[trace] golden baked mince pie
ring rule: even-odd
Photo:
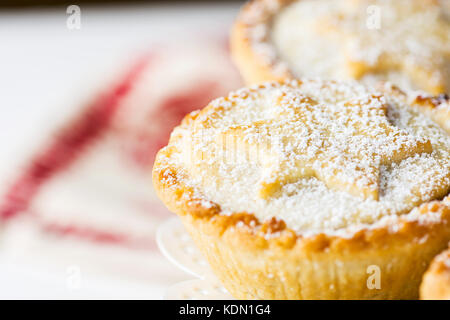
[[[254,0],[244,6],[234,26],[231,43],[233,56],[246,82],[250,84],[268,80],[276,80],[295,77],[319,77],[327,79],[357,79],[369,83],[380,80],[388,80],[404,88],[421,89],[433,94],[437,94],[450,91],[450,0],[445,0]]]
[[[376,90],[353,81],[287,80],[283,82],[269,82],[232,92],[226,97],[216,99],[202,110],[189,114],[173,132],[168,145],[158,153],[153,170],[153,182],[160,197],[170,210],[178,214],[215,273],[234,297],[244,299],[384,299],[417,298],[422,277],[430,261],[447,246],[450,236],[450,209],[444,201],[450,190],[450,173],[449,100],[446,96],[410,95],[387,83]]]

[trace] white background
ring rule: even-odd
[[[228,30],[240,5],[235,4],[199,5],[112,7],[81,7],[81,30],[69,30],[66,25],[67,15],[64,9],[0,12],[0,185],[0,189],[17,166],[27,158],[48,135],[57,126],[70,114],[76,113],[82,99],[89,97],[101,85],[100,80],[107,76],[118,62],[137,51],[161,42],[174,41],[194,32],[219,32]],[[160,299],[169,285],[189,278],[159,255],[146,258],[129,253],[92,251],[88,244],[60,243],[56,244],[49,242],[27,244],[28,248],[22,248],[16,243],[26,243],[19,238],[34,232],[29,225],[18,223],[17,227],[12,226],[6,230],[0,229],[0,298],[133,298]],[[97,272],[83,273],[81,290],[71,290],[69,283],[74,272],[58,261],[58,257],[74,257],[78,255],[89,261],[89,255],[105,255],[105,264],[114,264],[116,259],[129,259],[142,267],[134,279],[125,280],[103,273],[100,265]],[[157,269],[166,271],[167,276],[156,276],[146,273],[145,264],[150,264]],[[16,259],[21,252],[27,252],[24,258]],[[52,254],[46,256],[46,251],[50,246]]]

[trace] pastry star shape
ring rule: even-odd
[[[320,103],[298,92],[288,91],[281,94],[276,98],[277,106],[271,109],[271,117],[242,125],[233,126],[223,133],[225,139],[236,143],[238,152],[246,154],[250,161],[256,162],[261,169],[261,180],[258,188],[259,196],[265,199],[272,196],[285,185],[306,178],[316,178],[324,182],[329,189],[347,192],[352,195],[367,199],[379,200],[380,166],[396,163],[420,153],[430,153],[433,147],[428,139],[416,137],[390,123],[387,114],[387,106],[382,96],[370,95],[361,100],[345,101],[338,101],[334,103]]]
[[[448,82],[450,58],[450,20],[445,15],[437,0],[423,0],[419,1],[403,0],[390,1],[382,0],[354,0],[349,4],[345,14],[339,17],[326,17],[328,28],[321,28],[327,32],[335,33],[344,40],[341,42],[346,62],[346,70],[350,78],[359,79],[368,74],[382,74],[392,72],[404,73],[416,84],[434,94],[442,93],[448,90]],[[379,18],[379,26],[371,25],[371,19]]]

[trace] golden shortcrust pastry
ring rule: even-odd
[[[450,300],[450,247],[434,258],[430,266],[427,271],[424,275],[422,283],[420,289],[420,293],[421,299],[428,300]]]
[[[289,80],[285,82],[269,82],[232,92],[227,97],[216,99],[201,111],[189,114],[173,132],[168,145],[158,153],[153,170],[153,182],[160,197],[170,210],[178,214],[217,275],[233,296],[243,299],[383,299],[418,298],[420,280],[429,263],[450,241],[450,208],[439,200],[447,196],[450,188],[450,135],[449,100],[447,96],[408,95],[387,83],[376,90],[352,81]]]
[[[231,41],[233,57],[248,85],[263,81],[297,77],[320,77],[326,79],[357,79],[369,83],[380,80],[388,80],[404,88],[421,89],[433,94],[437,94],[450,91],[450,14],[448,0],[260,0],[254,0],[244,6],[234,26]]]

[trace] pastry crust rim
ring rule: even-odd
[[[256,240],[257,247],[266,248],[270,245],[286,249],[292,249],[298,241],[304,244],[303,248],[317,253],[331,250],[343,252],[365,250],[369,248],[384,248],[388,245],[407,243],[413,241],[419,241],[428,234],[444,226],[450,228],[450,208],[444,201],[450,201],[450,194],[443,200],[435,200],[421,204],[416,208],[425,219],[423,220],[405,218],[408,213],[399,216],[394,223],[388,223],[374,227],[370,226],[362,227],[348,236],[332,235],[325,232],[305,236],[287,227],[283,220],[274,218],[262,224],[254,214],[245,212],[237,212],[230,214],[221,214],[221,210],[219,205],[209,201],[205,204],[205,199],[195,198],[193,188],[188,186],[179,179],[177,173],[177,168],[169,165],[162,159],[170,156],[171,147],[165,147],[158,152],[152,171],[153,184],[158,195],[165,205],[173,212],[180,216],[189,216],[196,220],[212,221],[210,230],[220,235],[229,228],[234,228],[236,236],[246,238],[250,236]],[[427,219],[426,214],[438,214],[438,219]],[[434,233],[435,237],[439,233]]]
[[[278,56],[272,57],[260,54],[253,49],[253,40],[249,34],[249,29],[256,24],[260,23],[265,25],[270,24],[272,19],[281,9],[295,1],[296,0],[273,0],[271,2],[276,4],[275,10],[266,5],[264,0],[253,0],[248,2],[242,7],[240,12],[232,27],[230,39],[231,55],[233,60],[237,66],[246,84],[253,84],[271,80],[291,79],[295,78],[289,69],[284,66]],[[261,3],[262,11],[255,22],[250,23],[246,22],[247,16],[251,16],[256,9],[252,7],[257,3]],[[258,43],[263,43],[269,46],[276,52],[275,48],[267,38]],[[275,72],[275,66],[279,66],[279,72]]]

